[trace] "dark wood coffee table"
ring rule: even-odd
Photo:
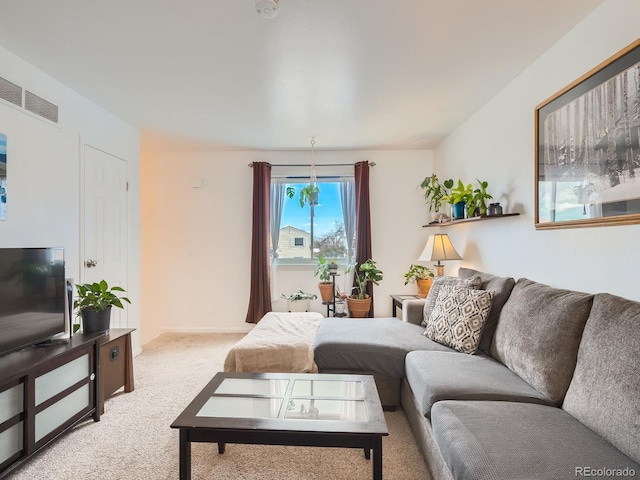
[[[218,373],[170,426],[179,430],[180,479],[191,479],[191,442],[218,442],[218,452],[223,455],[227,443],[358,448],[364,449],[367,460],[373,450],[373,480],[382,479],[382,437],[389,435],[373,377],[368,375],[268,373],[259,374],[243,373]]]

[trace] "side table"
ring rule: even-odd
[[[404,300],[411,299],[416,299],[420,298],[416,295],[412,295],[394,294],[396,295],[391,295],[392,301],[392,317],[396,317],[397,307],[402,308],[402,303]]]
[[[128,393],[134,390],[134,382],[131,339],[131,333],[136,329],[115,329],[111,328],[99,341],[99,395],[98,404],[101,414],[104,413],[104,405],[105,399],[112,395],[115,391],[124,386],[124,392]]]

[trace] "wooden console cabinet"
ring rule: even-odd
[[[98,422],[103,409],[104,399],[124,384],[127,392],[133,390],[133,370],[131,356],[131,329],[114,329],[106,333],[76,334],[66,343],[27,348],[0,357],[0,478],[6,476],[17,466],[47,444],[81,421],[91,417]]]

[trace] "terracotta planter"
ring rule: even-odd
[[[367,297],[366,299],[357,299],[349,297],[347,299],[348,309],[351,317],[356,318],[366,318],[371,306],[371,298]]]
[[[332,302],[334,293],[333,288],[333,283],[327,282],[328,283],[322,282],[318,284],[321,296],[323,302]]]
[[[418,288],[418,297],[422,298],[426,298],[433,282],[433,278],[428,278],[426,279],[416,279],[416,281]]]
[[[81,311],[82,323],[82,328],[84,333],[95,333],[109,330],[110,326],[110,322],[111,306],[108,306],[106,309],[98,312],[92,309],[85,309]]]

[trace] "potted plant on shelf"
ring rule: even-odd
[[[464,218],[464,208],[472,197],[472,184],[464,185],[460,179],[456,186],[452,188],[449,194],[442,198],[452,205],[452,219],[460,219]]]
[[[477,180],[479,187],[473,190],[471,197],[467,204],[467,208],[468,216],[471,217],[478,215],[486,215],[487,211],[487,200],[490,200],[494,198],[486,191],[489,182]]]
[[[82,327],[84,333],[94,333],[108,330],[110,326],[110,316],[112,307],[124,308],[122,301],[132,304],[127,297],[121,296],[113,292],[125,292],[124,288],[117,286],[109,287],[105,279],[99,282],[82,284],[77,284],[76,288],[78,296],[74,301],[73,306],[77,313],[82,319]],[[74,333],[80,327],[74,325]]]
[[[308,312],[310,309],[310,301],[315,299],[318,297],[314,294],[306,293],[299,289],[298,291],[288,295],[282,294],[281,293],[281,297],[287,300],[287,308],[288,312]]]
[[[371,258],[359,265],[354,267],[351,264],[344,273],[350,273],[353,269],[356,286],[352,288],[356,292],[347,298],[348,308],[352,317],[359,318],[365,318],[371,307],[371,297],[366,293],[367,287],[369,282],[376,284],[383,279],[383,272],[377,268],[376,264]]]
[[[331,274],[337,272],[338,266],[335,259],[327,260],[321,256],[318,259],[318,264],[315,269],[314,276],[318,276],[320,280],[318,287],[320,291],[322,300],[324,302],[329,302],[333,301],[333,283],[331,280]]]
[[[335,297],[335,316],[345,316],[345,309],[347,301],[347,297],[346,293],[339,291],[341,290],[336,286]]]
[[[444,201],[444,197],[449,194],[449,190],[453,185],[453,180],[449,179],[441,183],[435,173],[430,176],[425,178],[420,185],[424,192],[425,203],[429,204],[429,212],[435,212],[436,221],[442,221],[442,216],[440,210]]]
[[[433,282],[434,273],[429,267],[412,264],[408,272],[404,274],[405,282],[405,286],[409,283],[416,283],[418,288],[418,297],[422,298],[426,298]]]

